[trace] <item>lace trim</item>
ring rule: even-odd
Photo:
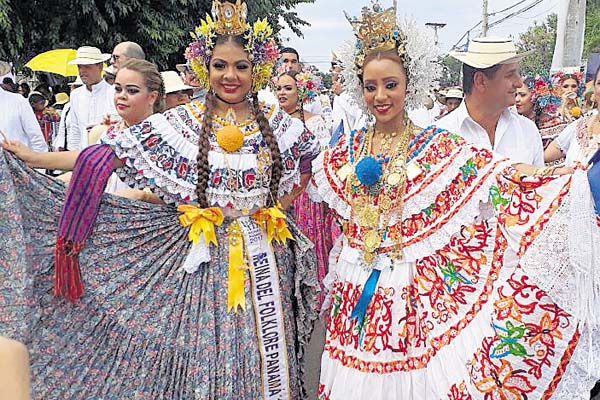
[[[336,180],[338,179],[337,175],[332,171],[328,174],[325,169],[329,167],[325,158],[329,156],[331,150],[323,152],[313,161],[313,175],[312,184],[314,185],[310,190],[309,195],[313,201],[323,201],[327,203],[331,209],[334,209],[343,219],[350,219],[350,205],[342,198],[337,195],[329,182],[330,177]],[[332,173],[335,177],[331,176]]]

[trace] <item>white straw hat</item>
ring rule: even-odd
[[[98,48],[89,46],[83,46],[78,48],[76,54],[76,58],[68,62],[69,65],[90,65],[97,64],[105,62],[110,59],[111,55],[109,54],[103,54]]]
[[[5,75],[9,73],[11,71],[11,67],[10,64],[4,61],[0,61],[0,77]]]
[[[447,100],[449,98],[463,99],[464,95],[462,90],[457,88],[451,88],[450,90],[449,88],[445,96]]]
[[[526,56],[532,53],[534,50],[521,53],[517,53],[517,49],[513,41],[507,38],[490,37],[474,38],[469,43],[468,48],[466,52],[453,51],[449,52],[450,56],[474,68],[483,69],[502,64],[516,63]]]
[[[165,93],[167,94],[179,91],[188,90],[192,90],[194,88],[185,84],[177,72],[173,71],[165,71],[161,73],[165,88]]]
[[[80,76],[77,76],[76,80],[74,82],[70,82],[69,85],[72,86],[81,86],[83,85],[83,81],[82,81]]]

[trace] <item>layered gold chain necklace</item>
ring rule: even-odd
[[[388,224],[391,211],[397,209],[398,221],[402,222],[402,215],[404,192],[406,184],[406,162],[408,151],[408,146],[414,126],[408,119],[405,128],[401,134],[400,139],[392,154],[392,146],[394,138],[398,136],[397,132],[384,136],[381,141],[381,152],[376,161],[381,167],[380,175],[374,183],[367,185],[361,176],[363,172],[359,165],[367,158],[374,159],[371,155],[373,139],[375,132],[374,128],[369,129],[360,149],[354,167],[355,173],[350,175],[346,181],[345,189],[347,196],[351,203],[351,221],[356,221],[364,233],[362,240],[363,259],[368,264],[372,263],[382,242],[389,239],[388,234]],[[394,239],[394,246],[389,255],[396,259],[402,259],[402,237]],[[369,160],[374,167],[373,161]]]

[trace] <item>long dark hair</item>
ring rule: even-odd
[[[212,128],[216,97],[210,90],[206,96],[206,108],[198,141],[197,169],[198,175],[196,190],[199,206],[203,208],[210,207],[205,193],[209,183],[210,171],[208,163],[208,155],[210,148],[210,142],[209,138]],[[253,92],[251,100],[253,112],[264,139],[270,150],[272,162],[270,170],[270,191],[271,195],[268,204],[275,205],[278,195],[279,182],[283,173],[283,165],[277,140],[260,106],[258,99],[257,94]],[[229,42],[235,43],[244,48],[245,41],[242,36],[221,35],[216,37],[215,46]]]

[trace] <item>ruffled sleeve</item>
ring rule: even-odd
[[[345,180],[353,168],[350,163],[347,138],[345,134],[338,142],[335,146],[320,153],[312,163],[312,167],[313,175],[310,183],[306,189],[313,201],[323,201],[342,218],[346,219],[350,218],[350,207],[345,194]]]
[[[161,114],[154,114],[141,123],[120,131],[114,129],[106,132],[100,139],[101,143],[110,145],[116,155],[124,165],[116,170],[120,178],[131,187],[140,189],[149,188],[167,203],[181,203],[194,201],[196,197],[195,192],[197,177],[196,157],[198,149],[196,144],[200,125],[185,106],[181,106]]]

